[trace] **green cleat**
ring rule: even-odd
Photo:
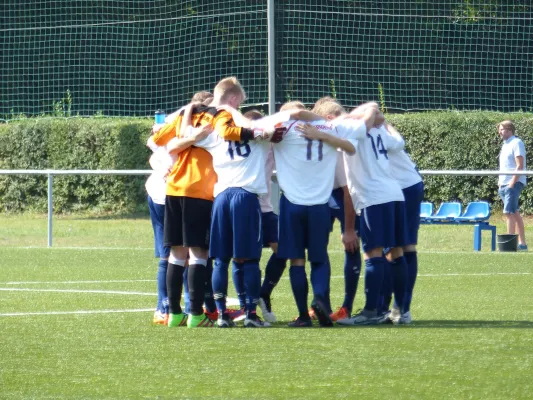
[[[210,319],[204,314],[196,316],[192,315],[191,314],[188,318],[187,323],[187,327],[189,328],[206,327],[211,328],[209,327],[214,327],[214,322]]]
[[[172,327],[185,326],[187,323],[187,314],[183,313],[179,313],[181,314],[169,314],[168,325],[168,327]]]

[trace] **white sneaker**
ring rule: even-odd
[[[252,318],[245,318],[244,321],[244,327],[247,328],[264,328],[271,327],[271,323],[263,321],[262,319],[257,316],[258,317]]]
[[[264,320],[268,322],[273,323],[277,322],[277,319],[275,314],[271,311],[271,307],[268,306],[270,306],[263,298],[259,298],[259,302],[258,304],[261,310]]]
[[[352,317],[337,321],[338,324],[343,325],[349,326],[368,325],[373,325],[378,323],[378,317],[376,311],[371,311],[363,310],[356,314],[352,316]]]
[[[412,317],[410,311],[409,311],[402,314],[397,323],[398,324],[411,324],[412,322]]]
[[[394,307],[393,307],[389,315],[389,319],[395,324],[398,324],[401,318],[401,314],[399,309]]]

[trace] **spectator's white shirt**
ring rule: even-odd
[[[261,209],[261,213],[273,212],[273,207],[271,201],[271,183],[273,172],[275,168],[275,163],[273,151],[271,144],[268,149],[266,157],[265,170],[265,176],[267,187],[267,193],[259,195],[259,202]]]
[[[336,162],[337,162],[337,149],[321,141],[315,140],[309,140],[301,136],[301,133],[295,130],[296,125],[303,122],[292,120],[284,124],[288,129],[283,138],[283,141],[273,145],[279,185],[286,198],[293,204],[310,206],[328,203],[333,188]],[[311,124],[321,131],[343,138],[355,138],[358,131],[362,131],[363,136],[366,130],[365,124],[354,125],[347,127],[336,128],[331,122],[321,121],[312,121]]]
[[[213,132],[207,137],[201,141],[194,144],[194,146],[203,148],[210,152],[213,158],[213,166],[218,178],[214,188],[214,197],[230,187],[236,187],[241,188],[258,195],[267,194],[268,191],[265,172],[266,156],[271,142],[249,140],[251,141],[227,141],[218,136],[217,132]],[[188,136],[192,133],[194,128],[189,127],[185,135]]]
[[[522,140],[513,135],[510,138],[503,142],[502,148],[499,157],[500,171],[515,171],[517,166],[515,157],[522,156],[523,158],[523,169],[526,170],[526,152],[524,144]],[[498,186],[508,185],[512,179],[513,175],[499,175]],[[524,175],[519,177],[518,181],[526,185],[526,176]]]
[[[358,137],[353,143],[357,152],[353,155],[344,154],[344,162],[349,190],[356,210],[361,210],[370,206],[396,201],[404,201],[403,193],[399,183],[392,175],[390,171],[389,153],[398,152],[404,149],[404,142],[402,138],[389,135],[387,131],[382,128],[372,128],[366,135]],[[343,120],[341,124],[350,124],[353,120]]]
[[[150,158],[149,163],[153,170],[153,172],[146,181],[145,187],[148,194],[156,204],[165,205],[166,190],[167,184],[166,177],[175,160],[168,152],[165,146],[160,147],[152,147],[153,153]]]

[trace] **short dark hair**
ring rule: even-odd
[[[257,120],[263,118],[264,115],[258,110],[256,109],[252,109],[243,114],[244,117],[249,119],[252,120]]]

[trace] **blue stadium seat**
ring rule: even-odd
[[[468,204],[465,210],[464,214],[456,218],[455,217],[456,221],[461,222],[480,222],[487,221],[490,216],[490,207],[488,202],[482,201],[477,202],[472,202]]]
[[[422,202],[420,208],[420,218],[422,222],[427,220],[426,219],[429,217],[433,215],[434,208],[432,203],[428,202]]]
[[[461,203],[457,202],[443,202],[436,213],[431,216],[425,219],[430,222],[433,221],[454,222],[456,218],[460,216],[462,211],[462,207]]]

